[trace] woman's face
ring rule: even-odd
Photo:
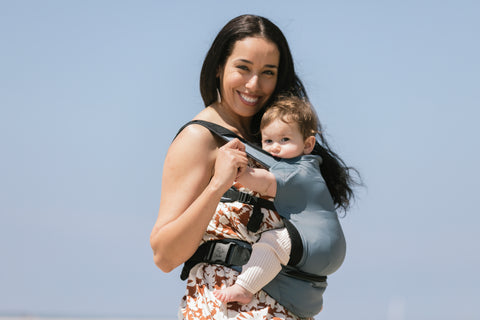
[[[239,116],[244,117],[251,117],[259,111],[271,96],[275,89],[277,81],[280,55],[277,46],[273,43],[263,38],[251,37],[247,37],[235,43],[231,54],[228,58],[223,68],[220,69],[218,75],[220,79],[221,104],[229,109]]]

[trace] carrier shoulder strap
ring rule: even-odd
[[[177,135],[186,127],[192,124],[196,124],[201,125],[208,129],[213,133],[227,142],[235,138],[237,138],[244,143],[247,155],[268,169],[279,161],[279,160],[255,145],[240,137],[230,130],[217,124],[202,120],[192,120],[181,127],[178,132]],[[272,202],[267,200],[251,196],[232,188],[226,192],[222,198],[222,202],[240,201],[254,206],[252,216],[247,225],[249,231],[256,232],[259,228],[263,218],[260,207],[275,210]],[[289,220],[284,218],[285,225],[291,238],[292,246],[290,259],[287,265],[294,266],[301,260],[303,253],[303,245],[300,235],[297,230]]]
[[[254,196],[244,192],[240,191],[233,186],[225,192],[221,199],[221,202],[235,202],[237,201],[242,203],[251,205],[253,211],[251,216],[247,224],[247,229],[252,232],[256,232],[258,231],[263,220],[264,215],[261,211],[261,207],[262,208],[268,209],[276,211],[276,209],[273,202],[259,197]]]
[[[181,132],[186,126],[193,124],[198,124],[203,126],[208,129],[214,134],[227,142],[236,138],[244,143],[247,155],[263,166],[268,169],[278,161],[268,153],[235,134],[234,132],[214,123],[202,120],[192,120],[181,127],[177,134]],[[251,196],[232,187],[231,189],[226,192],[222,198],[222,202],[232,202],[237,201],[249,204],[253,206],[253,211],[250,219],[247,225],[248,230],[255,233],[260,227],[263,217],[263,213],[261,212],[261,208],[265,208],[275,210],[273,202],[257,197]]]
[[[232,140],[235,138],[239,139],[244,144],[246,149],[246,153],[253,159],[259,163],[267,169],[274,165],[278,160],[274,157],[257,146],[251,143],[240,137],[236,134],[230,130],[217,124],[210,122],[202,120],[192,120],[181,127],[177,134],[181,132],[186,126],[193,124],[198,124],[203,126],[208,129],[213,133],[227,142]]]

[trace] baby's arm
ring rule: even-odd
[[[241,175],[237,177],[237,181],[249,189],[257,192],[264,196],[274,197],[276,193],[277,186],[275,177],[272,173],[265,169],[253,168],[247,167]]]

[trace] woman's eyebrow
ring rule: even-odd
[[[246,59],[238,59],[238,61],[250,64],[252,64],[254,63]],[[278,69],[278,66],[276,65],[267,64],[263,67],[272,68]]]
[[[278,66],[274,65],[273,65],[268,64],[264,66],[268,68],[273,68],[278,69]]]

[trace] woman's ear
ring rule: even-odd
[[[216,78],[221,79],[223,74],[223,68],[225,67],[221,66],[218,66],[216,72]]]
[[[223,78],[223,71],[224,71],[223,67],[218,67],[217,69],[216,76],[216,80],[217,88],[219,91],[222,86]]]
[[[310,154],[313,151],[315,144],[316,141],[315,136],[310,136],[306,138],[304,144],[304,155]]]
[[[216,79],[216,86],[217,86],[216,90],[217,98],[217,102],[220,103],[222,102],[221,92],[223,75],[223,67],[219,67],[217,68]]]

